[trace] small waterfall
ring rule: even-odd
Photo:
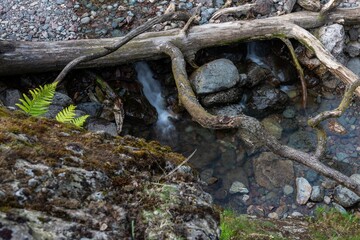
[[[266,45],[267,44],[262,42],[258,42],[254,41],[256,42],[248,42],[247,45],[247,54],[246,59],[248,59],[254,63],[264,68],[268,69],[272,71],[273,75],[278,77],[281,81],[285,81],[285,76],[282,68],[277,68],[272,64],[268,61],[270,60],[274,60],[274,57],[272,57],[270,52],[268,51],[270,46]]]
[[[175,116],[173,116],[167,111],[165,101],[161,94],[161,86],[159,82],[153,78],[153,74],[149,66],[144,62],[139,62],[135,64],[135,68],[137,75],[138,81],[142,84],[143,88],[143,92],[146,97],[151,105],[156,109],[158,115],[158,119],[156,123],[156,129],[157,133],[161,139],[166,140],[171,140],[175,133],[175,128],[173,124],[170,119],[170,118]]]

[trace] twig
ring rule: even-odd
[[[225,14],[241,14],[246,15],[256,4],[254,3],[252,4],[246,4],[235,7],[224,8],[219,10],[214,13],[210,20],[211,21],[213,21],[217,19],[221,16]]]
[[[194,155],[197,150],[196,148],[193,153],[192,153],[181,163],[174,169],[168,173],[165,177],[165,178],[171,175],[175,172],[182,166],[190,160],[193,155]]]
[[[306,108],[307,100],[307,89],[306,82],[304,78],[304,73],[302,68],[298,60],[294,49],[292,44],[289,39],[284,38],[280,38],[286,45],[287,46],[289,50],[294,63],[296,68],[298,72],[302,87],[302,105],[304,109]]]

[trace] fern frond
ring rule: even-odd
[[[69,106],[61,110],[56,116],[56,120],[63,123],[68,123],[75,119],[74,118],[76,114],[75,112],[76,106],[72,105],[69,105]]]
[[[81,116],[72,120],[71,119],[71,123],[79,127],[83,127],[83,125],[88,117],[90,116],[88,115],[84,115],[82,116]]]
[[[31,96],[31,100],[26,94],[23,94],[23,98],[18,100],[22,103],[17,103],[16,106],[17,106],[25,112],[32,116],[39,116],[45,114],[48,110],[49,106],[51,103],[54,97],[55,92],[58,82],[54,82],[54,83],[44,85],[29,91]]]

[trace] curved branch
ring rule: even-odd
[[[291,42],[290,41],[290,40],[284,38],[280,38],[285,44],[288,48],[290,52],[291,56],[293,60],[299,76],[301,82],[302,88],[302,104],[304,109],[306,108],[307,100],[307,87],[306,82],[304,77],[304,73],[302,68],[297,58],[295,51]]]
[[[360,185],[345,175],[323,164],[314,156],[281,144],[276,138],[268,133],[257,119],[242,114],[234,117],[224,116],[215,116],[209,113],[201,106],[194,93],[188,80],[185,61],[182,52],[174,44],[167,42],[159,43],[158,49],[170,56],[172,61],[172,69],[178,91],[180,101],[195,121],[202,125],[203,127],[219,129],[238,128],[249,133],[256,138],[257,141],[265,145],[270,150],[283,157],[294,160],[307,166],[317,171],[354,191],[355,193],[360,195]]]
[[[95,59],[103,57],[112,53],[131,40],[142,33],[150,29],[154,25],[165,21],[176,20],[186,20],[190,17],[188,14],[180,12],[176,12],[172,13],[169,13],[152,19],[129,32],[126,36],[122,38],[117,42],[110,46],[106,46],[100,51],[86,55],[81,56],[74,59],[66,65],[53,82],[61,82],[65,77],[74,67],[83,62],[87,62]]]
[[[256,4],[254,3],[252,4],[246,4],[235,7],[224,8],[219,10],[214,13],[210,20],[211,21],[213,21],[217,19],[221,16],[227,14],[243,14],[243,15],[247,14],[250,10],[256,6]]]

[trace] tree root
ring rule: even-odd
[[[274,153],[286,158],[299,162],[349,188],[357,194],[360,195],[360,185],[352,179],[338,171],[331,168],[320,162],[316,156],[283,145],[273,136],[268,133],[257,119],[247,116],[242,114],[234,117],[224,116],[216,116],[209,113],[201,106],[194,93],[188,80],[185,61],[182,53],[176,46],[171,43],[166,42],[159,45],[159,49],[171,57],[172,63],[172,69],[178,91],[180,101],[195,121],[204,127],[209,128],[220,129],[237,128],[248,133]],[[352,89],[356,89],[355,85]]]

